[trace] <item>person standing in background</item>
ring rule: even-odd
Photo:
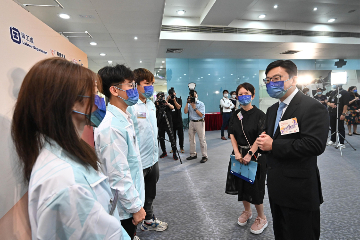
[[[154,104],[150,99],[153,95],[154,89],[153,85],[155,81],[154,75],[148,70],[144,68],[134,69],[135,81],[139,95],[138,103],[128,108],[132,121],[133,121],[140,152],[143,170],[145,190],[145,196],[144,209],[146,213],[145,219],[141,224],[140,229],[144,231],[154,230],[157,231],[163,231],[167,229],[168,224],[157,219],[153,212],[153,202],[156,196],[156,186],[159,178],[158,149],[157,139],[158,133],[156,113],[156,109]]]
[[[233,110],[232,108],[232,113],[235,112],[237,103],[237,95],[236,91],[234,91],[230,92],[231,99],[230,97],[230,99],[234,106]]]
[[[356,135],[360,135],[360,133],[357,133],[357,125],[359,122],[359,115],[358,111],[360,103],[359,99],[359,95],[357,92],[357,87],[355,86],[351,86],[348,90],[350,96],[349,99],[349,104],[348,113],[345,118],[346,123],[348,128],[348,135],[351,136],[352,136],[352,134]],[[353,134],[351,131],[351,126],[353,126]]]
[[[186,115],[189,111],[189,121],[190,119],[188,135],[189,133],[190,151],[190,156],[186,160],[193,160],[197,158],[196,147],[195,133],[197,132],[201,148],[202,156],[200,163],[204,163],[208,161],[207,150],[207,146],[205,134],[205,107],[204,103],[198,100],[198,96],[196,91],[194,91],[194,100],[190,96],[187,100],[187,104],[185,105],[184,112]]]
[[[309,96],[310,96],[309,88],[304,88],[302,91],[304,95]]]
[[[233,110],[235,106],[229,98],[228,90],[224,90],[223,93],[223,97],[220,101],[220,105],[222,109],[222,118],[223,122],[221,128],[221,139],[223,140],[227,140],[227,138],[224,137],[224,132],[225,128],[229,125],[229,121],[232,113],[232,108]],[[228,131],[228,140],[229,138],[230,140],[230,135]]]
[[[318,87],[316,95],[313,97],[317,100],[327,108],[327,98],[324,94],[323,96],[323,89],[319,88]]]
[[[98,73],[102,80],[102,89],[104,94],[109,100],[106,114],[104,119],[94,133],[95,147],[101,162],[101,167],[105,175],[108,176],[112,190],[119,193],[117,205],[122,225],[132,239],[135,239],[137,225],[145,219],[146,213],[143,207],[145,198],[143,170],[137,139],[131,115],[127,110],[128,106],[133,106],[138,102],[139,96],[134,79],[134,74],[130,69],[123,65],[117,65],[115,66],[107,66],[99,70]]]
[[[184,153],[184,136],[183,125],[181,107],[182,109],[182,99],[176,97],[176,93],[173,87],[168,90],[168,96],[167,100],[170,104],[174,106],[174,110],[172,112],[173,133],[174,135],[175,141],[176,139],[176,135],[178,135],[180,148],[181,153]],[[172,153],[173,149],[169,152]]]

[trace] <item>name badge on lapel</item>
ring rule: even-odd
[[[146,112],[138,112],[137,114],[137,118],[146,118]]]
[[[281,121],[279,122],[280,130],[281,135],[285,135],[299,132],[299,128],[297,120],[297,118],[292,118],[287,120]]]

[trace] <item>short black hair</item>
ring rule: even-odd
[[[225,92],[229,93],[229,91],[227,90],[223,90],[223,95]]]
[[[305,88],[301,91],[304,93],[308,92],[309,90],[309,88]]]
[[[285,70],[289,75],[289,77],[297,76],[297,67],[292,61],[288,60],[278,60],[269,64],[266,69],[265,74],[266,75],[267,75],[269,71],[277,67],[281,67],[285,69]]]
[[[114,85],[122,83],[126,80],[124,79],[130,80],[134,80],[134,74],[132,70],[124,65],[120,65],[118,64],[114,66],[108,66],[104,67],[97,72],[102,80],[102,84],[103,94],[110,99],[111,95],[109,88]]]
[[[233,93],[237,94],[236,93],[235,91],[231,91],[230,94],[231,95],[233,95]]]
[[[255,94],[255,88],[252,84],[245,82],[241,84],[237,87],[236,91],[236,95],[238,95],[239,90],[242,88],[246,89],[246,90],[251,92],[252,96],[256,95]]]

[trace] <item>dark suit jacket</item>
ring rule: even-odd
[[[314,99],[305,95],[299,91],[293,98],[280,121],[296,117],[299,125],[299,132],[282,136],[278,126],[273,139],[272,151],[267,152],[268,168],[268,175],[267,179],[268,193],[273,202],[281,206],[297,209],[314,211],[319,209],[320,205],[323,201],[319,171],[317,165],[317,157],[324,152],[329,129],[329,120],[327,110],[321,103]],[[276,116],[279,103],[277,103],[268,108],[266,115],[265,131],[269,136],[273,135]]]

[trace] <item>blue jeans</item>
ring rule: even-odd
[[[226,112],[228,113],[223,113],[222,117],[223,123],[221,129],[221,137],[225,136],[224,135],[224,129],[229,125],[229,121],[232,114],[232,112]],[[228,136],[230,135],[228,132]]]

